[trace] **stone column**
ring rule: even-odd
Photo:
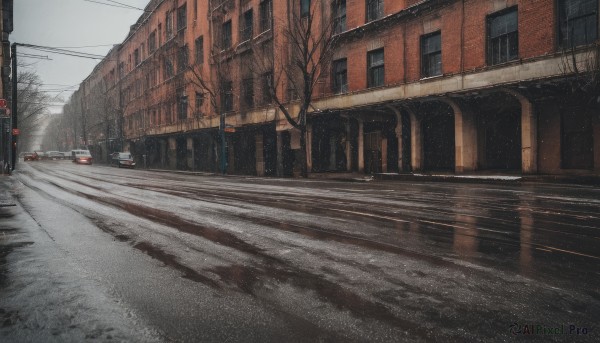
[[[307,122],[306,127],[306,153],[307,169],[307,173],[311,173],[312,171],[312,124]]]
[[[346,160],[347,171],[350,172],[352,169],[352,164],[351,143],[351,131],[350,118],[348,118],[345,125],[346,131],[346,144],[345,148]]]
[[[516,91],[509,89],[504,89],[505,92],[512,95],[518,99],[521,105],[521,136],[522,158],[522,174],[535,174],[538,170],[537,156],[538,152],[537,135],[537,116],[536,116],[533,104],[524,96]]]
[[[167,151],[168,159],[167,157],[168,164],[168,168],[171,169],[176,169],[177,165],[177,156],[176,152],[177,146],[177,141],[175,137],[170,137],[168,138],[167,147]]]
[[[533,104],[528,100],[523,97],[521,100],[521,115],[522,149],[522,173],[527,174],[533,174],[537,173],[537,118],[534,109]]]
[[[363,173],[365,172],[364,165],[365,161],[364,160],[364,123],[362,119],[358,119],[358,172]]]
[[[453,109],[455,122],[455,172],[459,174],[476,170],[478,154],[477,149],[477,128],[474,116],[474,114],[463,106],[462,107],[455,101],[451,99],[443,99],[442,101],[448,104]]]
[[[387,174],[388,170],[387,158],[388,150],[388,139],[386,138],[382,138],[381,142],[381,146],[382,172]]]
[[[188,169],[192,170],[196,170],[194,154],[194,140],[191,136],[186,138],[187,152],[187,165]]]
[[[398,109],[392,106],[388,106],[389,109],[394,112],[396,120],[395,135],[396,135],[398,152],[397,153],[397,169],[400,174],[404,171],[403,138],[403,134],[402,132],[403,128],[403,124],[402,119],[403,119],[401,110]]]
[[[409,111],[411,126],[411,167],[414,172],[422,171],[423,165],[423,140],[422,133],[421,120],[413,111]]]
[[[262,132],[258,132],[255,137],[255,146],[256,172],[257,176],[265,176],[265,172],[264,149],[264,139],[263,134]]]
[[[233,134],[231,134],[226,136],[227,144],[227,162],[226,173],[231,174],[235,172],[235,154],[234,156],[235,151],[233,141]],[[238,137],[236,138],[240,139],[243,137]]]
[[[276,175],[279,177],[283,177],[283,150],[282,133],[281,131],[277,131],[277,156]]]

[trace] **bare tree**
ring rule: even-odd
[[[188,81],[200,90],[204,100],[208,99],[209,112],[213,113],[220,118],[220,125],[219,129],[221,138],[219,159],[221,172],[225,175],[227,167],[227,157],[225,135],[225,119],[226,113],[232,111],[234,107],[234,98],[233,81],[231,78],[230,73],[232,66],[232,57],[229,50],[231,41],[223,38],[222,25],[222,14],[220,10],[223,6],[227,6],[229,1],[211,0],[209,4],[209,10],[211,14],[209,19],[209,23],[212,45],[209,50],[207,65],[202,61],[198,61],[199,56],[195,56],[194,63],[189,65],[190,75]]]
[[[580,48],[573,46],[563,49],[561,63],[560,67],[562,72],[569,84],[571,93],[581,99],[588,106],[595,108],[600,107],[600,41],[597,41],[586,48]]]
[[[297,2],[288,3],[290,9],[285,22],[281,23],[281,30],[271,30],[275,33],[282,33],[282,39],[273,38],[273,42],[281,42],[281,46],[274,45],[271,53],[265,52],[264,45],[254,44],[253,48],[256,52],[256,60],[255,70],[268,79],[266,85],[271,100],[283,114],[292,127],[300,131],[301,167],[301,176],[308,177],[306,136],[307,128],[307,116],[312,106],[314,90],[329,64],[336,44],[335,23],[330,14],[330,1],[311,1],[309,9],[302,9],[297,6]],[[289,103],[297,100],[299,108],[297,115],[290,110]]]
[[[17,78],[17,109],[19,126],[22,133],[20,137],[21,145],[29,148],[34,142],[34,138],[43,120],[47,118],[49,111],[50,104],[52,99],[48,94],[41,89],[42,83],[38,75],[33,71],[19,71]]]

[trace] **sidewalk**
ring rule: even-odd
[[[16,206],[12,194],[9,192],[12,187],[12,183],[13,179],[9,176],[0,174],[0,208],[5,207],[9,207]]]
[[[550,183],[573,184],[600,186],[600,175],[589,174],[575,175],[545,175],[541,174],[531,175],[507,174],[490,174],[483,172],[463,175],[449,174],[425,174],[417,173],[411,174],[385,173],[375,174],[374,177],[377,180],[387,181],[391,180],[398,181],[419,181],[442,182],[458,182],[481,183],[516,183],[535,182]]]
[[[600,175],[589,174],[577,175],[531,175],[509,174],[492,174],[485,172],[462,175],[438,173],[433,174],[415,173],[379,173],[372,175],[354,172],[325,172],[321,173],[310,173],[307,179],[329,180],[333,181],[352,182],[389,181],[443,182],[472,183],[513,184],[535,182],[600,186]],[[144,169],[149,171],[202,176],[222,176],[218,173],[189,171],[161,169]],[[243,177],[256,177],[249,175],[228,174],[224,176]]]

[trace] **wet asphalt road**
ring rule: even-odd
[[[10,341],[236,341],[240,342],[323,341],[509,341],[525,338],[562,341],[598,341],[600,334],[600,189],[589,186],[538,184],[499,184],[376,182],[361,183],[240,177],[196,176],[80,165],[61,161],[41,163],[22,163],[12,182],[2,180],[16,198],[16,207],[0,208],[0,337]]]

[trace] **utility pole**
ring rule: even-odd
[[[11,105],[12,109],[12,127],[13,131],[18,129],[18,116],[17,109],[18,97],[17,99],[18,93],[17,88],[18,84],[17,71],[17,43],[13,43],[11,47],[12,67],[12,100]],[[15,168],[17,159],[17,136],[12,131],[12,144],[11,142],[12,150],[12,155],[11,159],[12,171]]]

